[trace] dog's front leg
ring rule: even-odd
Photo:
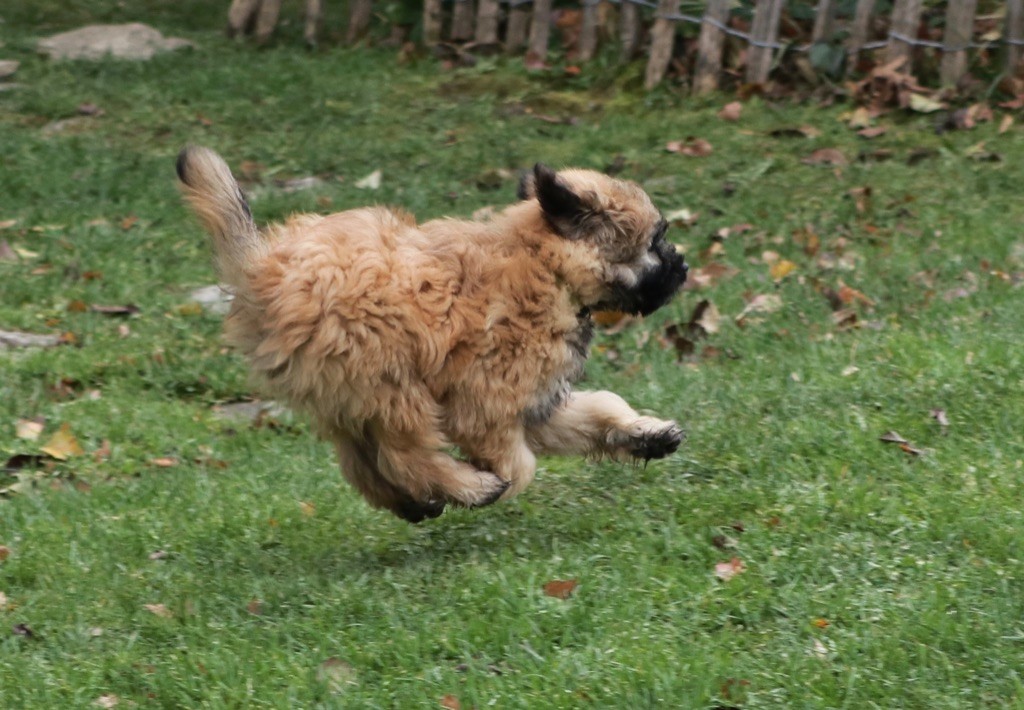
[[[580,391],[571,394],[568,400],[545,421],[528,427],[526,432],[528,445],[535,453],[566,455],[607,455],[620,460],[632,458],[646,460],[665,457],[677,449],[683,439],[683,432],[675,422],[641,415],[634,410],[618,395],[605,391],[588,392]]]

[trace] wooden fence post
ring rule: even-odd
[[[785,0],[757,0],[751,33],[752,40],[757,43],[750,46],[747,53],[746,82],[751,83],[765,83],[768,79],[773,57],[773,48],[767,45],[773,44],[777,41],[779,23],[781,18],[781,11]]]
[[[812,32],[812,44],[816,44],[822,42],[828,42],[831,38],[834,28],[836,4],[834,0],[819,0],[816,10],[814,26]]]
[[[508,23],[505,40],[505,50],[509,53],[515,53],[525,44],[528,35],[531,15],[530,4],[528,0],[522,0],[510,4]]]
[[[1004,31],[1004,37],[1008,42],[1006,51],[1007,73],[1011,76],[1016,76],[1019,68],[1020,59],[1024,48],[1019,44],[1013,42],[1020,42],[1024,36],[1024,0],[1008,0]]]
[[[967,47],[972,39],[977,0],[949,0],[947,8],[945,27],[943,39],[944,48],[940,72],[942,85],[954,87],[967,70]]]
[[[651,42],[650,55],[645,74],[645,87],[649,90],[656,86],[662,81],[670,63],[674,46],[675,32],[675,21],[668,17],[677,14],[679,8],[680,0],[659,0],[657,12],[657,18],[651,31]]]
[[[322,17],[322,0],[306,0],[305,7],[304,38],[307,44],[313,47],[316,43]]]
[[[626,62],[633,59],[638,51],[641,35],[641,26],[638,6],[629,0],[622,0],[620,7],[620,27],[621,59]]]
[[[720,27],[726,25],[728,19],[730,0],[709,0],[703,20],[699,37],[694,80],[694,90],[697,95],[713,91],[718,88],[725,34]]]
[[[493,45],[497,43],[497,38],[499,7],[498,0],[478,0],[478,6],[476,22],[476,30],[474,39],[475,43],[482,45]]]
[[[893,35],[898,34],[911,40],[916,39],[922,6],[922,0],[896,0],[893,9],[890,37],[886,52],[886,64],[892,63],[899,59],[906,59],[903,68],[909,72],[912,67],[912,61],[913,45]]]
[[[433,46],[441,41],[442,33],[442,5],[441,0],[424,0],[423,19],[423,41],[428,46]],[[350,12],[350,20],[349,33],[351,33],[357,6],[363,0],[354,0]],[[353,39],[349,39],[350,44]]]
[[[372,15],[372,0],[352,0],[349,9],[348,25],[346,31],[346,43],[351,45],[363,37],[369,26]]]
[[[580,61],[588,61],[593,58],[596,50],[597,42],[597,30],[599,5],[602,0],[582,0],[583,10],[582,27],[579,42],[579,57]]]
[[[870,22],[876,0],[858,0],[847,46],[847,51],[854,61],[848,62],[848,69],[856,64],[856,59],[867,40]]]
[[[549,42],[552,4],[552,0],[534,0],[533,12],[527,57],[527,63],[545,63]]]
[[[474,6],[472,0],[454,0],[453,6],[452,25],[450,34],[453,41],[459,42],[469,40],[473,35]]]

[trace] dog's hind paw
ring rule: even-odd
[[[663,458],[675,452],[681,444],[684,437],[684,432],[675,422],[647,419],[641,421],[634,431],[630,432],[629,439],[625,446],[630,456],[636,459],[646,460]]]

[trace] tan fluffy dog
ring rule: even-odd
[[[614,393],[572,391],[571,385],[582,373],[591,333],[590,309],[606,308],[646,314],[665,304],[685,282],[687,266],[663,235],[668,225],[639,186],[586,170],[553,171],[540,164],[520,185],[521,200],[485,223],[447,219],[417,225],[411,215],[377,206],[327,215],[301,215],[259,231],[225,161],[207,148],[189,147],[180,154],[177,167],[185,196],[213,238],[220,275],[236,294],[225,326],[227,341],[242,351],[272,394],[311,415],[321,436],[335,445],[345,477],[376,507],[383,507],[412,522],[439,515],[447,503],[476,508],[522,491],[534,478],[536,454],[588,454],[645,459],[666,456],[677,448],[683,435],[675,423],[639,415]],[[456,445],[465,461],[452,455]]]

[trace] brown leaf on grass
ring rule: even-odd
[[[690,320],[688,324],[688,330],[692,333],[700,333],[702,336],[716,333],[720,330],[721,314],[715,305],[709,299],[704,299],[698,303],[693,312]]]
[[[543,585],[543,593],[547,596],[564,600],[569,598],[578,585],[578,580],[574,579],[568,580],[553,580]]]
[[[157,616],[163,618],[173,618],[173,614],[163,603],[159,603],[155,604],[143,604],[144,609]]]
[[[304,516],[309,517],[315,516],[316,512],[316,507],[314,503],[306,501],[300,501],[299,504],[300,510]]]
[[[0,562],[2,562],[9,558],[11,552],[9,547],[4,545],[0,545]]]
[[[111,694],[101,696],[94,701],[94,705],[107,709],[116,708],[119,704],[120,700],[117,695]]]
[[[712,261],[703,266],[690,271],[684,288],[688,290],[697,290],[713,286],[720,281],[725,280],[734,276],[739,273],[738,269],[730,265],[720,262]]]
[[[720,119],[731,122],[735,122],[739,120],[741,116],[743,107],[741,102],[736,101],[727,104],[716,114]]]
[[[111,455],[111,442],[105,438],[98,448],[93,453],[93,460],[98,463],[109,459]]]
[[[860,291],[849,286],[839,280],[839,288],[836,293],[840,302],[847,305],[851,305],[859,303],[872,308],[876,303]]]
[[[157,550],[149,554],[148,559],[151,561],[157,561],[165,559],[168,557],[168,553],[164,550]]]
[[[40,448],[42,452],[56,459],[63,461],[73,456],[79,456],[84,454],[84,451],[72,432],[69,424],[66,422],[61,424],[60,428],[52,436],[45,445]]]
[[[832,321],[838,330],[846,330],[856,328],[859,323],[859,317],[856,311],[852,308],[842,308],[832,313]]]
[[[10,229],[18,224],[18,219],[6,219],[4,220],[0,220],[0,230]]]
[[[138,217],[134,215],[128,215],[121,220],[119,224],[121,229],[127,231],[131,229],[138,221]]]
[[[839,149],[833,148],[822,148],[815,151],[800,161],[807,165],[823,165],[839,167],[846,166],[849,162],[845,155]]]
[[[707,140],[691,136],[682,141],[671,141],[666,144],[665,148],[668,152],[675,153],[690,157],[707,157],[713,153],[713,147]]]
[[[88,307],[90,311],[110,316],[133,316],[139,314],[141,311],[139,307],[133,304],[108,306],[100,305],[92,305]]]
[[[179,462],[177,458],[173,457],[157,457],[149,462],[153,465],[162,468],[168,468],[176,466]]]
[[[1000,124],[998,128],[998,134],[1002,135],[1008,131],[1012,126],[1014,122],[1014,118],[1011,114],[1007,114],[1001,119]]]
[[[782,308],[783,304],[781,297],[776,294],[760,294],[752,297],[741,312],[735,319],[738,323],[742,321],[752,314],[765,314],[775,312]]]
[[[771,264],[769,270],[770,276],[776,283],[780,282],[792,273],[797,270],[797,266],[794,262],[783,259]]]
[[[263,602],[260,600],[255,598],[250,600],[246,606],[247,613],[256,616],[261,616],[263,613]]]
[[[346,685],[354,685],[356,681],[356,672],[352,665],[347,662],[336,657],[330,657],[320,664],[317,670],[317,678],[319,682],[326,684],[331,693],[336,694],[342,692]]]
[[[18,419],[15,425],[16,435],[17,438],[28,441],[34,441],[38,439],[45,427],[45,419],[41,417],[37,417],[32,419]]]
[[[20,261],[20,258],[18,254],[11,246],[7,240],[0,240],[0,262],[5,262],[12,263]]]
[[[937,421],[938,424],[944,429],[950,426],[945,409],[934,409],[930,411],[930,416]]]
[[[723,534],[713,536],[712,540],[712,544],[717,548],[722,550],[733,549],[738,545],[738,541],[734,538]]]
[[[461,704],[458,698],[450,694],[446,694],[440,700],[440,706],[448,710],[461,710]]]
[[[864,127],[856,133],[863,138],[870,139],[876,138],[885,134],[888,129],[884,126],[875,126],[871,127]]]
[[[768,134],[773,137],[780,138],[784,137],[789,138],[793,137],[802,138],[814,138],[821,135],[820,129],[809,125],[803,125],[796,127],[783,127],[771,130]]]
[[[8,597],[4,592],[0,591],[0,611],[6,611],[8,604]]]
[[[714,569],[714,573],[717,578],[723,581],[729,581],[738,574],[743,572],[746,568],[745,564],[737,557],[733,557],[730,561],[717,563]]]
[[[83,301],[79,299],[74,299],[67,303],[66,308],[67,312],[72,313],[83,313],[89,311],[89,306]]]
[[[829,621],[823,618],[817,618],[812,621],[812,625],[819,629],[824,629],[831,625]]]

